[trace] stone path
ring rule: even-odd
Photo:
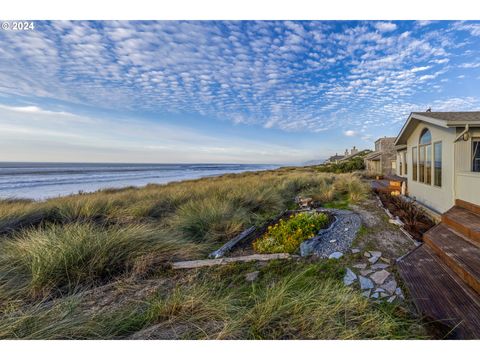
[[[352,265],[352,268],[346,268],[346,273],[343,280],[345,285],[358,287],[362,291],[362,295],[375,301],[386,301],[390,303],[396,301],[400,301],[404,299],[402,291],[398,286],[394,276],[389,269],[391,266],[391,260],[382,256],[381,251],[367,251],[363,253],[364,262],[359,263]],[[359,249],[352,249],[351,253],[360,253]]]
[[[350,248],[353,240],[354,240],[361,225],[361,217],[354,212],[347,210],[320,208],[316,211],[322,211],[332,215],[336,218],[329,228],[322,231],[315,237],[306,241],[301,244],[300,249],[301,256],[315,255],[326,258],[333,258],[338,259]]]

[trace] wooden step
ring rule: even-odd
[[[452,228],[456,231],[467,237],[480,245],[480,216],[471,211],[459,206],[455,206],[442,215],[442,222]]]
[[[446,224],[440,223],[424,234],[423,239],[425,243],[429,245],[432,250],[465,282],[480,294],[480,248],[474,245],[470,242],[465,237],[451,229]]]
[[[480,216],[480,206],[469,202],[458,199],[455,200],[455,205],[461,207],[470,211]]]
[[[435,255],[428,245],[424,244],[419,247],[403,258],[397,261],[398,270],[408,289],[411,297],[421,315],[425,316],[427,321],[432,321],[432,325],[437,325],[442,332],[442,336],[446,336],[461,339],[480,339],[480,297]]]

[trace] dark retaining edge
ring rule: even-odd
[[[233,248],[233,247],[246,238],[255,231],[256,227],[252,226],[241,233],[232,239],[230,240],[217,250],[213,252],[209,255],[209,259],[210,258],[216,259],[222,257]]]

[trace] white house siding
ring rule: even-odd
[[[456,193],[456,198],[475,204],[480,206],[480,173],[471,172],[472,145],[471,136],[468,141],[459,140],[455,144],[455,159],[456,181],[455,185]],[[480,137],[480,129],[476,128],[470,130],[470,134],[474,137]],[[460,128],[456,130],[459,135],[464,128]]]
[[[414,198],[419,202],[436,211],[442,213],[446,211],[454,205],[455,197],[453,189],[454,189],[454,141],[456,137],[456,130],[452,128],[450,129],[444,128],[434,125],[420,122],[408,139],[407,144],[408,188],[409,196]],[[442,141],[442,186],[429,185],[413,180],[412,147],[418,147],[420,133],[424,128],[428,128],[432,136],[432,158],[433,156],[433,144],[438,141]],[[434,177],[434,168],[432,165],[432,184]]]

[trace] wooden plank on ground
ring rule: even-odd
[[[213,252],[209,255],[210,258],[214,258],[214,259],[222,257],[240,242],[246,238],[254,232],[256,228],[252,226],[241,233],[232,239],[230,240],[217,250]]]
[[[266,261],[284,259],[298,258],[298,255],[293,255],[286,253],[279,253],[275,254],[257,254],[245,256],[226,258],[212,259],[198,260],[177,262],[172,264],[172,269],[189,269],[222,265],[239,262]]]

